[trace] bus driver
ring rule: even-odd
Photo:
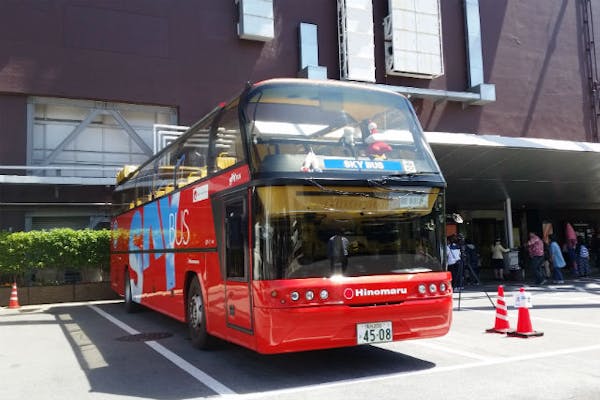
[[[339,231],[329,239],[328,244],[328,257],[330,261],[330,264],[332,271],[336,271],[334,269],[337,265],[341,265],[342,274],[346,272],[348,261],[348,254],[349,240],[343,236],[341,231],[337,230]]]

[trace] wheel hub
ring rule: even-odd
[[[199,295],[195,295],[190,299],[189,308],[189,316],[190,324],[194,327],[201,326],[202,322],[202,300]]]

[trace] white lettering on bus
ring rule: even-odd
[[[234,172],[230,175],[229,182],[229,186],[231,186],[242,179],[242,177],[241,173]]]
[[[365,165],[366,169],[384,169],[384,165],[382,162],[376,161],[366,161]]]
[[[384,163],[380,161],[374,161],[352,160],[343,160],[344,168],[349,169],[356,169],[381,170],[385,169]]]
[[[364,164],[364,161],[358,160],[344,160],[344,168],[358,169],[362,169]]]
[[[407,294],[407,288],[397,288],[375,289],[370,289],[360,288],[355,290],[355,296],[358,297],[373,296],[394,295],[403,294]]]
[[[177,218],[177,214],[173,213],[169,214],[169,238],[171,243],[175,243],[179,246],[188,244],[190,240],[190,230],[186,220],[186,218],[189,214],[189,209],[184,209],[179,212],[179,218]]]

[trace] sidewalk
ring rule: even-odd
[[[569,287],[578,286],[587,283],[600,283],[600,274],[593,274],[591,277],[579,278],[565,277],[564,283],[553,283],[550,279],[543,284],[536,284],[534,279],[526,279],[523,281],[516,281],[506,280],[502,281],[498,280],[492,280],[482,281],[480,285],[474,284],[466,284],[460,292],[475,292],[479,291],[496,292],[499,285],[502,285],[506,291],[518,290],[521,286],[527,289],[535,289]],[[454,293],[458,293],[459,291],[455,289]]]
[[[501,284],[506,286],[513,285],[540,286],[535,283],[534,273],[527,269],[521,269],[514,271],[505,271],[505,280],[499,280],[493,278],[493,270],[490,268],[482,268],[479,273],[479,278],[481,282],[481,285],[495,285],[496,287]],[[576,277],[571,270],[565,267],[562,271],[565,284],[572,281],[589,279],[600,278],[600,270],[593,268],[589,277]],[[473,283],[466,283],[467,277],[465,277],[465,284],[463,290],[478,287]],[[551,278],[546,278],[546,282],[542,285],[556,285]]]

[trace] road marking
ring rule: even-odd
[[[415,345],[425,347],[439,351],[441,351],[452,354],[459,355],[464,357],[471,358],[482,361],[488,360],[492,359],[490,357],[486,357],[475,353],[462,351],[452,348],[447,345],[440,345],[423,341],[412,341],[409,345],[413,346]]]
[[[220,397],[227,399],[252,399],[279,396],[285,394],[292,394],[306,392],[313,390],[326,389],[338,387],[342,386],[347,388],[347,385],[377,382],[387,380],[405,378],[415,376],[457,371],[461,370],[491,366],[545,358],[576,353],[600,350],[600,345],[589,346],[552,351],[512,357],[489,359],[485,361],[454,365],[445,367],[434,367],[430,369],[384,375],[374,377],[344,380],[330,383],[311,385],[294,388],[253,393],[241,395],[229,396]]]
[[[534,321],[543,321],[560,324],[576,326],[594,328],[599,329],[600,325],[596,324],[585,323],[570,321],[560,320],[541,317],[536,316]],[[492,311],[485,311],[469,308],[460,308],[463,310],[478,313],[490,314]],[[543,306],[547,308],[547,305]]]
[[[538,321],[544,321],[554,323],[569,325],[584,327],[588,327],[593,328],[600,329],[600,325],[596,324],[583,323],[577,322],[568,321],[552,319],[541,317],[536,317],[535,320]]]
[[[177,366],[178,367],[215,392],[221,395],[231,395],[236,393],[226,386],[185,360],[155,341],[148,341],[144,343]],[[139,334],[141,333],[123,322],[94,305],[89,305],[90,308],[109,321],[131,335]]]

